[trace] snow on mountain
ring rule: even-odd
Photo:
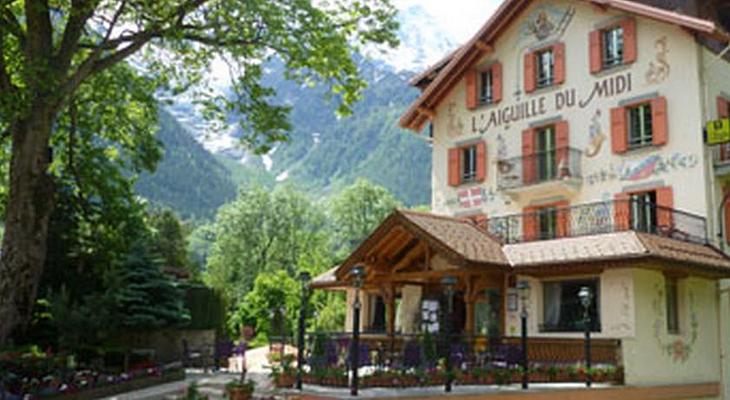
[[[367,56],[384,62],[392,67],[397,71],[404,71],[419,72],[438,61],[458,46],[446,31],[440,28],[435,18],[422,5],[413,5],[400,11],[398,17],[401,26],[398,35],[401,42],[398,48],[386,51],[370,49],[365,52]]]
[[[396,76],[405,83],[410,76],[425,69],[453,50],[457,45],[426,9],[419,5],[412,5],[401,10],[397,18],[401,25],[398,35],[401,42],[399,48],[386,50],[371,48],[365,50],[365,56],[358,59],[358,66],[364,78],[374,85],[386,78]],[[271,171],[273,167],[272,154],[253,156],[240,146],[239,139],[242,134],[240,127],[232,120],[229,126],[222,129],[212,129],[211,124],[202,117],[202,106],[195,104],[189,93],[175,98],[173,104],[166,109],[181,123],[204,148],[215,154],[220,154],[243,164],[260,157],[267,171]],[[213,71],[214,90],[225,93],[228,89],[225,83],[225,68],[214,62]],[[307,88],[279,93],[279,96],[285,104],[294,104],[301,91]],[[312,148],[318,147],[321,140],[319,132],[312,132]],[[276,177],[280,180],[287,180],[288,172]]]

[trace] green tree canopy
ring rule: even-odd
[[[284,271],[293,276],[299,271],[304,270],[319,271],[329,264],[328,234],[325,215],[318,205],[312,202],[303,194],[285,185],[272,191],[258,187],[241,191],[235,201],[221,208],[216,218],[215,239],[208,260],[206,275],[206,281],[226,295],[233,305],[240,302],[253,285],[257,275],[264,272]]]
[[[338,195],[331,200],[330,212],[335,234],[333,238],[336,251],[339,258],[344,258],[372,232],[392,211],[401,206],[400,202],[386,189],[360,177],[353,185],[347,187]]]
[[[48,154],[68,153],[64,165],[75,180],[79,195],[93,202],[101,193],[93,193],[89,181],[96,182],[101,190],[113,194],[127,189],[120,162],[135,168],[152,168],[159,157],[156,140],[147,134],[157,115],[152,103],[152,95],[173,96],[189,90],[209,116],[225,121],[228,114],[237,114],[244,133],[242,141],[258,151],[267,151],[274,142],[286,139],[288,108],[275,98],[275,92],[261,84],[262,62],[274,56],[283,60],[289,70],[288,77],[303,83],[325,85],[340,104],[339,112],[346,113],[364,87],[350,54],[369,43],[395,45],[395,11],[388,0],[337,0],[317,3],[309,0],[160,0],[151,2],[99,0],[0,0],[0,137],[9,153],[5,227],[0,267],[0,346],[15,328],[28,322],[45,261],[49,220],[57,200],[56,159]],[[207,70],[213,62],[227,63],[231,72],[232,95],[215,93],[206,82]],[[124,67],[131,60],[136,68]]]

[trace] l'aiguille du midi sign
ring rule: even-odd
[[[594,83],[591,91],[579,99],[577,89],[573,88],[559,91],[553,94],[540,96],[524,101],[498,108],[472,116],[471,129],[473,133],[484,134],[491,129],[505,125],[545,115],[551,111],[558,112],[576,107],[583,109],[587,107],[595,100],[601,98],[608,98],[632,92],[632,76],[629,72],[624,74],[608,77]]]

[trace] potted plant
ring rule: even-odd
[[[226,391],[230,400],[248,400],[252,399],[255,388],[255,384],[253,381],[249,380],[245,382],[241,380],[233,380],[226,385]]]

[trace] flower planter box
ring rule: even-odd
[[[227,390],[228,398],[231,400],[248,400],[252,399],[253,395],[249,391],[242,388],[230,388],[228,389]]]
[[[281,374],[276,377],[274,381],[276,387],[281,388],[291,388],[296,382],[296,377],[292,375],[285,374]]]

